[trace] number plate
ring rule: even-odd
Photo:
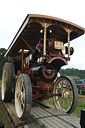
[[[57,41],[55,41],[54,44],[54,49],[61,49],[62,51],[64,44],[63,46],[63,42]]]

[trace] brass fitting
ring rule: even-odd
[[[68,28],[68,57],[70,57],[70,30]]]

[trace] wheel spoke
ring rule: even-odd
[[[25,90],[22,94],[22,96],[21,96],[23,101],[25,101]]]
[[[62,97],[59,96],[55,98],[57,98],[57,100],[55,101],[57,101]]]
[[[72,104],[72,101],[65,97],[64,97],[68,102]]]
[[[60,107],[61,105],[63,109],[64,106],[64,101],[62,96],[60,99]]]

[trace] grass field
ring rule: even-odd
[[[78,103],[78,104],[74,112],[73,113],[79,116],[81,115],[81,109],[85,109],[85,95],[81,95],[81,98],[79,94]]]
[[[0,123],[1,121],[4,125],[4,128],[11,128],[11,127],[7,118],[1,104],[0,105]]]
[[[82,98],[79,97],[78,99],[78,103],[76,108],[74,112],[72,113],[75,115],[79,117],[80,117],[81,111],[81,109],[85,109],[85,95],[81,95]],[[49,100],[45,100],[48,102],[52,104],[53,104],[53,99],[51,97]]]

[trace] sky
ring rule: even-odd
[[[85,0],[0,0],[0,48],[5,48],[7,49],[21,25],[28,13],[29,14],[39,14],[52,16],[66,20],[72,22],[81,26],[85,28]],[[85,33],[84,35],[78,38],[71,41],[71,45],[74,49],[74,53],[71,57],[70,63],[69,61],[68,64],[62,68],[73,68],[85,70]]]

